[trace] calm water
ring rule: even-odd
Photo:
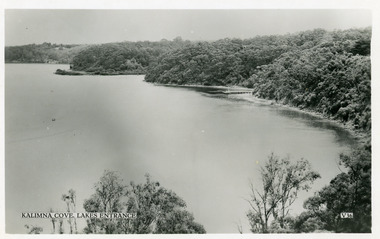
[[[271,152],[283,157],[288,155],[294,160],[303,157],[311,161],[314,169],[320,172],[322,178],[313,185],[313,192],[326,185],[340,170],[337,163],[339,153],[348,149],[354,142],[350,135],[336,125],[302,113],[284,108],[226,98],[210,89],[155,86],[144,82],[142,76],[60,76],[52,73],[58,68],[67,69],[66,65],[18,64],[6,64],[5,69],[5,148],[6,198],[6,232],[11,233],[25,233],[24,224],[43,225],[45,233],[49,233],[52,227],[46,219],[21,219],[21,212],[45,212],[50,207],[63,212],[66,206],[59,198],[71,188],[77,191],[78,211],[83,211],[82,202],[94,192],[93,187],[105,169],[119,171],[125,181],[143,182],[145,173],[149,173],[153,179],[157,180],[165,187],[173,190],[187,202],[189,211],[193,212],[196,220],[204,225],[208,233],[238,233],[236,223],[242,222],[244,231],[249,231],[246,213],[248,206],[244,199],[249,197],[249,180],[260,187],[258,170]],[[304,199],[314,192],[300,193],[300,199],[294,205],[292,213],[299,213]],[[83,229],[84,221],[79,221],[79,227]]]

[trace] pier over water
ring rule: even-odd
[[[226,90],[228,91],[223,91],[223,94],[251,94],[251,95],[253,94],[253,90]]]

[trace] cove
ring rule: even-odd
[[[144,174],[148,173],[165,187],[172,190],[185,200],[189,211],[193,213],[196,221],[204,225],[207,233],[238,233],[236,223],[242,222],[244,232],[250,232],[246,215],[249,206],[245,199],[249,197],[249,181],[261,188],[259,170],[271,152],[281,157],[289,156],[293,161],[304,157],[311,162],[314,169],[323,177],[314,183],[311,191],[300,194],[291,211],[293,215],[302,211],[303,201],[325,185],[342,170],[338,165],[339,153],[347,151],[356,144],[352,136],[338,125],[310,115],[282,107],[244,101],[219,94],[213,88],[197,88],[157,86],[144,82],[144,76],[65,76],[52,74],[57,68],[68,69],[69,65],[19,64],[5,64],[5,175],[6,233],[24,233],[24,224],[42,225],[48,233],[51,226],[48,220],[19,219],[22,212],[45,212],[50,207],[63,212],[66,206],[60,199],[61,195],[71,188],[77,191],[78,211],[82,211],[83,201],[93,193],[93,186],[105,169],[118,171],[125,181],[143,182]],[[78,229],[82,229],[85,224],[85,220],[78,220]]]

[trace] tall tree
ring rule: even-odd
[[[203,226],[195,222],[192,214],[185,210],[186,206],[185,202],[173,192],[164,188],[157,182],[150,179],[149,175],[146,175],[146,182],[142,184],[138,184],[131,182],[129,186],[124,185],[119,175],[115,172],[110,171],[106,171],[95,186],[95,192],[90,199],[84,201],[84,207],[87,212],[112,212],[135,213],[137,218],[128,220],[114,219],[116,220],[95,218],[87,220],[87,226],[84,231],[87,233],[126,234],[147,233],[205,233]]]
[[[185,210],[186,206],[185,201],[175,194],[175,193],[160,186],[158,182],[151,180],[149,175],[146,175],[146,182],[143,184],[136,184],[131,182],[130,187],[127,193],[128,199],[126,206],[127,211],[136,212],[137,216],[132,222],[124,227],[126,232],[131,233],[201,233],[205,233],[203,226],[195,222],[192,214]]]
[[[287,229],[286,218],[289,212],[289,207],[296,201],[299,190],[307,190],[310,188],[310,184],[321,176],[316,172],[312,171],[310,163],[306,160],[302,159],[294,163],[291,162],[289,158],[280,159],[272,153],[269,157],[264,167],[260,169],[263,186],[262,191],[258,191],[251,182],[251,197],[248,201],[251,207],[247,214],[251,227],[252,232],[266,233],[269,232],[269,224],[271,219],[279,223],[280,228]]]
[[[55,234],[56,232],[56,225],[57,219],[53,217],[50,219],[50,220],[52,224],[52,233]],[[52,208],[49,208],[49,213],[53,213],[54,212]]]
[[[70,189],[67,194],[63,194],[61,198],[66,204],[68,213],[76,212],[76,194],[74,190],[72,189]],[[73,218],[69,218],[68,221],[70,228],[70,234],[77,233],[77,226],[76,219],[75,217]]]
[[[100,181],[95,184],[95,194],[92,195],[90,199],[85,200],[84,205],[84,209],[88,212],[101,212],[106,213],[121,212],[123,207],[121,201],[126,192],[126,187],[123,183],[121,178],[116,172],[105,170],[103,175],[101,176]],[[88,233],[99,233],[103,231],[108,234],[116,233],[117,231],[116,224],[113,219],[94,219],[90,218],[92,219],[87,219],[87,228],[84,229]]]

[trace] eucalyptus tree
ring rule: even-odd
[[[248,201],[250,205],[250,209],[247,214],[251,227],[251,231],[257,233],[265,233],[269,232],[269,227],[272,220],[278,222],[281,229],[288,229],[289,226],[286,223],[286,217],[288,216],[290,208],[297,198],[298,192],[302,190],[306,190],[310,189],[310,184],[314,182],[320,175],[311,169],[311,165],[306,159],[301,159],[296,162],[292,163],[289,158],[285,158],[281,159],[272,153],[263,167],[261,167],[260,171],[263,189],[259,190],[252,183],[250,184],[251,192],[251,197]]]
[[[163,233],[167,234],[176,233],[205,233],[204,227],[200,224],[194,221],[194,216],[186,210],[186,205],[185,201],[172,191],[161,186],[159,182],[151,180],[150,176],[146,175],[145,183],[138,184],[131,181],[129,185],[124,184],[119,174],[112,171],[105,171],[99,182],[95,184],[95,192],[90,199],[85,200],[84,207],[87,212],[126,213],[134,214],[135,218],[123,219],[113,219],[91,218],[87,219],[87,226],[84,233],[128,234],[134,234]]]

